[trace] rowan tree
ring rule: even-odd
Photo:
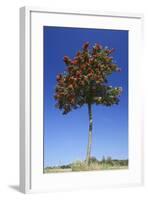
[[[114,51],[114,49],[110,49],[107,47],[103,47],[97,43],[91,48],[87,41],[79,51],[78,51],[73,59],[71,59],[67,56],[64,56],[64,61],[66,65],[66,70],[62,73],[57,75],[56,79],[57,83],[55,90],[56,107],[61,110],[63,114],[67,114],[74,109],[80,108],[84,105],[88,105],[89,125],[88,143],[87,147],[86,158],[85,160],[87,165],[89,165],[91,155],[92,137],[92,128],[93,124],[92,115],[92,105],[94,104],[98,105],[111,106],[119,103],[119,97],[121,93],[122,89],[121,87],[113,87],[109,85],[107,80],[108,76],[115,72],[120,72],[120,68],[118,66],[114,61],[113,57],[111,55]]]

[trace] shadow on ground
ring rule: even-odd
[[[18,192],[20,192],[20,189],[18,185],[9,185],[9,189],[10,188]]]

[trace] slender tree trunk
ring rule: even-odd
[[[92,140],[92,127],[93,123],[92,116],[92,105],[90,104],[88,104],[88,108],[89,120],[89,127],[88,140],[87,149],[86,160],[86,164],[89,165],[90,161],[91,152]]]

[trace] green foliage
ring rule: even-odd
[[[71,164],[72,171],[88,171],[88,164],[87,166],[86,162],[82,161],[77,161]]]
[[[60,172],[83,171],[101,170],[105,170],[120,169],[127,169],[128,165],[128,160],[122,160],[112,159],[110,156],[105,159],[104,155],[102,160],[98,160],[96,157],[91,157],[90,159],[90,163],[88,166],[85,161],[81,160],[76,161],[72,163],[65,165],[51,167],[47,167],[44,169],[44,173],[56,173]]]
[[[102,163],[105,163],[106,162],[105,157],[104,155],[102,158]]]
[[[109,157],[107,157],[106,162],[108,164],[112,166],[113,164],[112,159],[109,155]]]
[[[89,162],[92,163],[98,163],[98,161],[96,157],[92,156],[91,158],[90,156]]]
[[[56,78],[57,79],[57,83],[54,96],[57,102],[56,105],[57,108],[63,111],[63,114],[67,114],[69,112],[73,109],[79,108],[85,104],[97,104],[97,105],[101,104],[106,106],[110,106],[114,104],[118,104],[120,94],[122,90],[120,87],[116,87],[108,86],[108,82],[107,77],[114,72],[119,72],[120,68],[115,63],[111,55],[115,49],[103,48],[100,44],[96,44],[91,48],[89,48],[89,43],[85,43],[80,51],[78,51],[75,57],[71,59],[67,56],[64,57],[64,61],[66,65],[66,71],[62,74],[58,74]]]

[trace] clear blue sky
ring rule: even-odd
[[[81,48],[84,42],[89,41],[91,46],[95,43],[99,43],[104,46],[108,46],[110,48],[115,48],[115,51],[113,55],[116,62],[123,70],[119,73],[115,73],[108,78],[110,85],[123,87],[123,92],[121,96],[119,105],[115,105],[111,107],[99,106],[93,106],[93,128],[92,151],[92,155],[99,159],[104,155],[105,157],[110,156],[114,159],[128,159],[128,31],[118,30],[89,29],[75,28],[53,27],[44,27],[44,167],[71,163],[76,160],[84,160],[86,155],[86,151],[88,136],[88,113],[87,106],[76,110],[74,110],[66,115],[62,115],[61,111],[55,108],[54,91],[56,83],[56,75],[63,72],[65,68],[63,60],[63,56],[67,55],[72,58],[74,57],[76,52]]]

